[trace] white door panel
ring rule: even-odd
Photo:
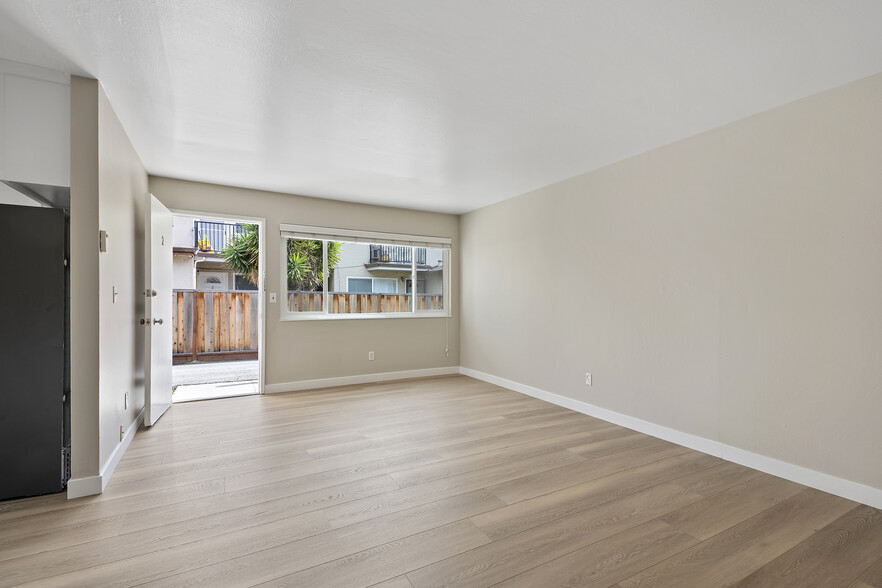
[[[145,426],[152,426],[172,404],[172,319],[173,265],[172,244],[173,214],[151,194],[147,194],[145,262],[147,293],[146,313],[143,326],[146,330],[146,348],[148,356],[145,362]]]

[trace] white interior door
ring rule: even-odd
[[[152,426],[170,406],[172,402],[172,319],[173,273],[172,238],[173,214],[151,194],[147,194],[145,238],[145,262],[147,297],[143,325],[146,331],[145,394],[145,426]]]

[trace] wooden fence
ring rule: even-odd
[[[410,294],[392,294],[337,292],[330,292],[329,313],[336,314],[388,313],[409,312]],[[323,308],[323,292],[288,292],[287,298],[288,310],[292,312],[321,312]],[[423,294],[417,294],[417,310],[443,310],[443,295]]]
[[[193,361],[219,361],[237,359],[256,359],[258,347],[258,293],[246,291],[211,291],[173,290],[173,362],[177,364]]]

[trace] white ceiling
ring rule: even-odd
[[[529,191],[782,104],[882,71],[882,3],[877,0],[374,0],[127,0],[3,0],[0,4],[0,57],[99,78],[150,174],[346,200],[459,213]]]

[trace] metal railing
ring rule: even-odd
[[[244,225],[236,223],[228,223],[199,220],[194,221],[194,239],[195,241],[194,246],[203,251],[219,252],[225,248],[236,234],[244,232]]]
[[[412,252],[414,248],[406,246],[382,245],[370,244],[370,263],[412,264]],[[426,249],[419,246],[416,250],[417,259],[416,260],[417,265],[426,265]]]

